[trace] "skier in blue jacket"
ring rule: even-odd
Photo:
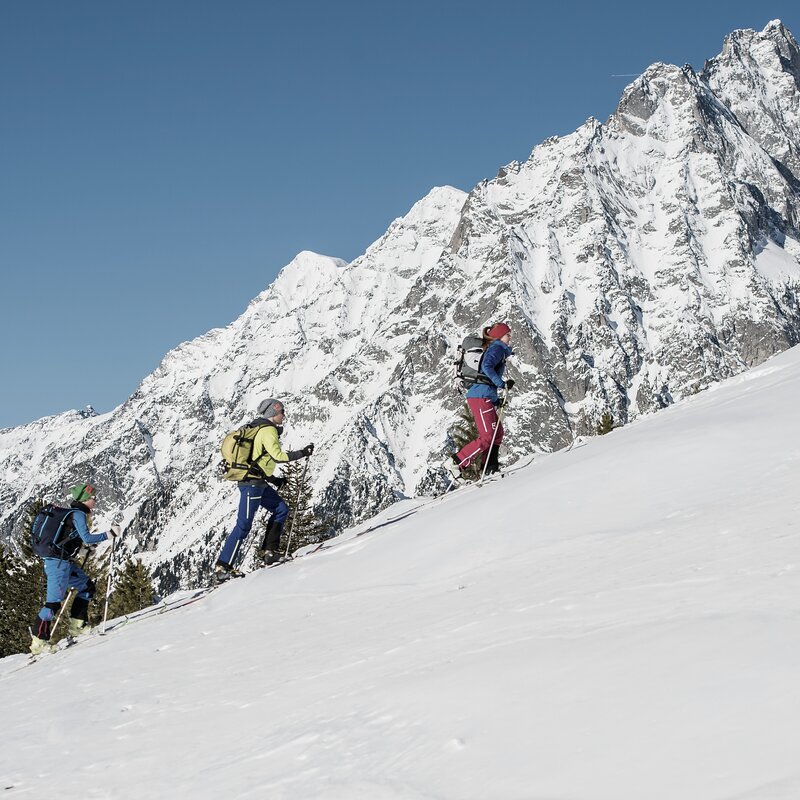
[[[479,371],[484,380],[475,383],[467,392],[466,400],[475,421],[478,433],[478,438],[464,446],[453,458],[452,466],[447,465],[455,478],[460,478],[462,471],[471,465],[477,458],[482,457],[481,465],[485,464],[487,473],[499,472],[498,458],[499,448],[504,436],[504,428],[498,418],[497,409],[500,403],[498,396],[498,389],[510,390],[514,384],[514,380],[503,380],[507,358],[514,353],[510,345],[512,334],[510,327],[502,322],[484,329],[484,353],[481,359]]]
[[[95,592],[95,584],[73,560],[83,544],[92,545],[105,541],[111,536],[118,536],[118,529],[113,526],[108,533],[90,534],[90,515],[96,504],[96,487],[89,484],[80,484],[69,490],[73,500],[70,506],[72,510],[65,535],[60,536],[52,557],[43,557],[44,569],[47,581],[46,601],[35,620],[31,630],[32,640],[30,650],[35,655],[53,650],[54,646],[49,643],[52,621],[58,614],[69,589],[74,589],[77,593],[71,605],[68,634],[73,637],[88,629],[88,605]]]

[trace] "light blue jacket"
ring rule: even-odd
[[[78,508],[73,513],[72,517],[76,532],[84,543],[90,545],[105,541],[109,538],[107,533],[91,534],[88,527],[86,513]]]

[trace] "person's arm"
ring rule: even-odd
[[[90,545],[105,541],[109,538],[107,533],[91,534],[87,525],[85,512],[77,510],[72,514],[76,532],[84,543]]]
[[[272,426],[264,426],[257,434],[254,443],[254,452],[261,453],[253,461],[265,475],[270,474],[270,462],[277,463],[287,463],[310,455],[313,450],[313,444],[301,450],[285,452],[281,447],[277,430]]]

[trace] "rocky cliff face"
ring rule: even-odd
[[[444,482],[438,463],[448,448],[448,429],[461,402],[450,382],[455,343],[491,320],[506,319],[513,325],[516,356],[510,374],[519,381],[508,415],[510,458],[536,448],[552,450],[593,429],[606,411],[622,424],[760,362],[800,339],[800,234],[800,50],[789,32],[776,21],[760,32],[736,31],[699,75],[688,67],[655,64],[626,89],[615,112],[603,125],[592,118],[572,135],[543,142],[525,163],[512,163],[467,194],[451,188],[435,189],[351,264],[311,253],[301,253],[235,322],[172,350],[129,400],[108,415],[71,412],[0,432],[0,526],[8,536],[30,497],[56,496],[77,480],[93,480],[104,490],[104,515],[123,514],[127,550],[145,553],[164,588],[202,580],[233,517],[237,492],[216,477],[219,442],[226,431],[250,417],[260,398],[284,397],[290,417],[283,442],[296,448],[313,439],[319,446],[310,466],[317,502],[341,526],[368,516],[402,496],[435,492]]]

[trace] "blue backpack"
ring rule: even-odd
[[[34,519],[31,535],[31,545],[34,553],[41,558],[69,558],[71,554],[66,552],[65,543],[74,536],[75,527],[71,517],[76,509],[59,507],[53,504],[49,504],[44,506]]]

